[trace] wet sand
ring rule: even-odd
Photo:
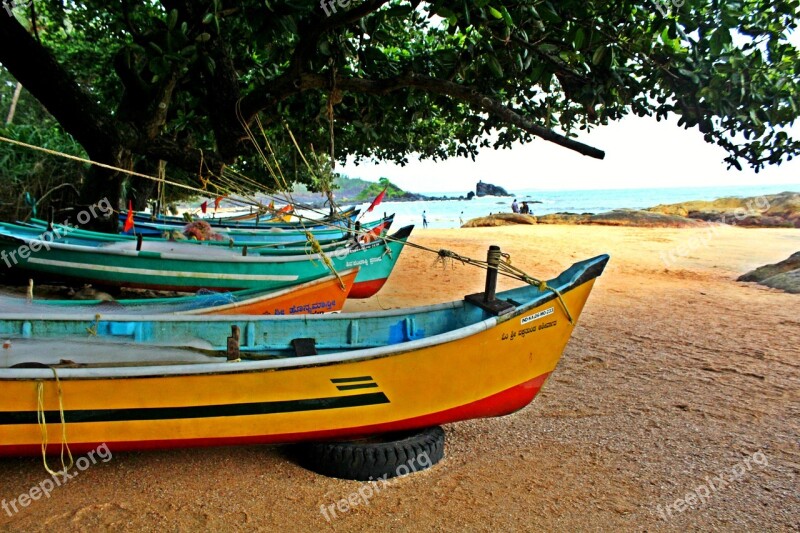
[[[327,521],[319,509],[357,492],[362,483],[320,477],[291,463],[282,447],[242,447],[113,454],[111,460],[93,465],[62,487],[11,516],[0,508],[0,530],[220,530],[353,531],[636,530],[797,530],[800,507],[800,297],[734,281],[737,276],[757,266],[782,260],[800,248],[798,230],[750,230],[728,227],[715,230],[623,228],[587,226],[518,226],[514,227],[414,231],[412,241],[482,259],[490,243],[511,253],[513,264],[540,278],[550,278],[573,262],[600,253],[611,253],[610,266],[598,281],[559,366],[532,405],[508,417],[449,424],[445,459],[432,469],[402,478],[373,494],[371,499]],[[349,311],[407,306],[450,300],[483,289],[483,272],[460,264],[439,264],[431,254],[407,248],[393,276],[376,298],[346,304]],[[15,498],[46,478],[40,458],[0,459],[0,501]],[[512,280],[501,280],[501,288],[515,286]]]

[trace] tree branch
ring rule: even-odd
[[[411,74],[401,77],[376,80],[356,78],[336,77],[336,86],[343,91],[379,95],[408,88],[449,97],[468,103],[474,108],[490,113],[505,123],[515,126],[531,134],[558,145],[596,159],[604,159],[606,152],[570,138],[539,125],[510,107],[471,88],[449,81]],[[308,90],[328,88],[330,77],[322,74],[303,74],[291,82],[288,78],[279,78],[269,92],[254,91],[242,100],[243,115],[249,120],[260,110],[275,106],[280,101],[294,94],[299,94]]]

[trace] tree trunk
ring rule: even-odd
[[[127,201],[122,202],[122,186],[127,174],[99,167],[93,166],[90,170],[81,193],[82,209],[89,206],[107,202],[114,210],[114,214],[108,218],[101,216],[93,217],[84,226],[91,229],[112,233],[117,233],[118,227],[118,216],[120,209],[127,209]],[[111,153],[105,152],[89,155],[92,160],[123,169],[131,169],[133,165],[132,151],[119,147]],[[95,209],[96,214],[101,212]]]

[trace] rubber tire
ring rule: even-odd
[[[343,479],[365,481],[391,478],[425,469],[441,461],[444,455],[445,432],[439,425],[409,432],[388,434],[377,438],[383,442],[350,441],[344,442],[319,442],[299,444],[295,449],[297,460],[303,467],[325,476]],[[428,454],[424,466],[420,464],[419,458],[424,454]],[[400,467],[405,465],[405,471]]]

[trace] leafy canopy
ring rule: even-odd
[[[309,180],[288,138],[287,125],[302,147],[333,152],[334,159],[374,157],[404,163],[412,152],[430,158],[473,156],[487,145],[498,148],[540,137],[593,157],[603,157],[602,151],[574,141],[574,133],[630,115],[663,117],[679,114],[681,126],[700,129],[706,141],[725,148],[731,166],[777,164],[798,154],[800,143],[784,132],[800,112],[800,53],[786,39],[796,27],[800,0],[685,1],[679,6],[670,1],[518,0],[341,0],[235,0],[88,1],[37,0],[34,8],[17,8],[17,17],[35,37],[15,30],[18,20],[0,15],[0,60],[93,156],[111,159],[123,148],[138,158],[161,159],[186,170],[190,181],[201,161],[211,167],[236,162],[245,172],[258,174],[258,165],[241,123],[249,123],[260,139],[254,119],[259,117],[291,179]],[[58,68],[42,76],[30,71],[42,67],[17,55],[40,49],[52,57]],[[80,117],[62,107],[82,105]]]

